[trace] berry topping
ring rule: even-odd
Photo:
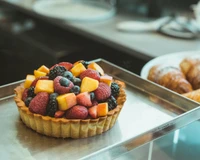
[[[88,115],[88,109],[86,107],[79,105],[75,105],[77,106],[74,106],[68,110],[66,114],[66,118],[73,119],[85,119]]]
[[[73,66],[73,64],[69,62],[61,62],[57,64],[66,68],[66,70],[70,70]]]
[[[87,61],[82,60],[81,62],[85,67],[86,69],[87,67],[90,63]]]
[[[94,100],[95,98],[95,96],[94,92],[90,92],[90,96],[91,100]]]
[[[50,94],[50,95],[48,104],[46,108],[46,115],[53,117],[54,117],[55,114],[58,109],[58,103],[56,99],[56,97],[59,95],[57,93],[54,93]]]
[[[39,92],[31,101],[29,105],[29,110],[34,113],[38,114],[45,115],[46,111],[46,109],[49,99],[49,94],[46,92]]]
[[[75,85],[70,89],[70,93],[71,92],[77,95],[78,94],[80,93],[80,87],[76,85]]]
[[[84,92],[82,93],[81,93],[76,96],[77,102],[80,106],[81,105],[88,107],[91,107],[92,105],[90,94],[89,92]]]
[[[110,96],[110,99],[109,97],[107,101],[108,103],[108,107],[109,111],[114,109],[115,107],[116,109],[117,103],[117,102],[114,96]]]
[[[34,97],[35,95],[34,91],[35,87],[33,86],[31,86],[28,90],[28,97]]]
[[[95,70],[91,69],[87,69],[80,74],[80,79],[83,79],[85,77],[89,77],[95,79],[99,81],[100,79],[100,74]]]
[[[29,107],[29,105],[31,101],[33,98],[31,97],[27,97],[24,102],[27,107]]]
[[[73,74],[69,71],[65,71],[62,76],[70,80],[71,82],[73,79]]]
[[[62,66],[56,65],[51,69],[50,70],[49,75],[49,79],[52,80],[53,80],[58,76],[64,75],[63,74],[66,70],[66,68]]]
[[[58,110],[58,112],[57,110],[54,116],[56,118],[60,118],[64,116],[65,112],[65,111]]]
[[[72,83],[73,81],[74,85],[76,85],[80,86],[81,82],[81,79],[79,78],[73,78]]]
[[[111,85],[111,94],[115,97],[116,97],[120,94],[119,93],[120,88],[118,84],[114,82],[112,82]]]
[[[95,95],[97,101],[104,101],[108,98],[109,98],[111,94],[111,90],[110,87],[106,84],[102,82],[100,82],[98,88],[94,91]]]
[[[70,90],[74,85],[71,81],[67,79],[62,77],[63,76],[57,76],[54,80],[53,84],[54,82],[54,91],[59,94],[63,94],[71,92],[70,91]],[[61,79],[66,79],[69,83],[67,87],[61,85],[60,82]]]
[[[63,86],[68,87],[70,83],[70,82],[66,77],[65,79],[64,77],[60,79],[59,82],[61,86]]]
[[[25,101],[28,96],[28,89],[27,88],[23,91],[22,96],[22,100]]]

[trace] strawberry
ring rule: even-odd
[[[61,62],[57,64],[64,67],[68,70],[70,70],[73,66],[73,64],[69,62]]]
[[[59,94],[63,94],[71,92],[70,91],[70,90],[74,85],[71,81],[66,78],[61,76],[57,76],[54,80],[54,91]]]
[[[87,107],[91,107],[92,106],[91,97],[89,92],[83,92],[81,93],[76,96],[77,104],[82,105]]]
[[[50,78],[47,76],[41,76],[43,77],[39,77],[34,80],[31,84],[31,86],[35,87],[38,80],[48,80]]]
[[[68,110],[66,114],[66,118],[73,119],[85,119],[88,115],[88,109],[86,107],[79,105],[75,105],[77,106],[74,106]]]
[[[111,93],[111,89],[106,83],[100,82],[98,88],[94,91],[96,100],[99,101],[104,101],[108,98],[110,97]]]
[[[59,111],[56,111],[54,116],[55,118],[59,118],[63,117],[63,116],[65,113],[65,111],[57,110]]]
[[[34,113],[38,114],[45,115],[46,111],[46,109],[49,99],[49,94],[46,92],[39,92],[31,101],[29,105],[29,110]]]
[[[100,79],[100,74],[95,70],[91,69],[87,69],[80,74],[80,79],[84,79],[82,78],[87,77],[95,79],[99,81]]]
[[[28,88],[27,88],[23,91],[22,96],[22,100],[25,101],[28,96]]]
[[[99,106],[96,105],[94,106],[89,108],[88,111],[89,115],[93,118],[97,118],[97,107]]]

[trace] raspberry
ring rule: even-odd
[[[49,94],[46,92],[39,92],[31,101],[29,105],[29,110],[34,113],[38,114],[45,115],[46,111],[46,109],[49,99]]]
[[[69,93],[71,88],[75,85],[69,80],[68,79],[61,76],[57,76],[54,80],[54,91],[59,94],[62,94]],[[67,80],[68,84],[69,83],[67,87],[66,86],[62,86],[60,83],[60,80],[63,79],[63,78]]]
[[[95,79],[99,81],[100,79],[100,74],[95,70],[91,69],[87,69],[80,74],[80,79],[83,79],[85,77],[89,77]]]
[[[66,70],[66,68],[62,66],[56,65],[51,69],[50,70],[49,75],[49,79],[52,80],[53,80],[58,76],[64,75],[63,74]]]
[[[72,119],[85,119],[88,115],[88,109],[86,107],[79,105],[75,105],[77,106],[74,106],[67,111],[66,116],[67,118]]]
[[[111,93],[111,89],[106,83],[100,82],[98,88],[94,91],[95,97],[97,101],[104,101],[108,98],[110,97]]]
[[[23,91],[22,95],[22,99],[25,103],[25,101],[28,96],[28,89],[27,88]]]

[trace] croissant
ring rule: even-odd
[[[198,89],[187,93],[181,94],[184,96],[197,102],[200,102],[200,89]]]
[[[181,94],[189,92],[193,90],[191,85],[186,79],[184,75],[178,67],[162,65],[154,65],[150,70],[147,79],[148,79],[167,88],[172,90],[176,92]]]
[[[200,62],[200,59],[198,59],[194,57],[190,58],[192,57],[187,57],[185,58],[181,61],[179,65],[181,69],[185,76],[186,74],[187,76],[188,71],[192,68],[191,67],[195,66],[195,64]]]
[[[189,58],[185,58],[185,60],[184,58],[180,64],[180,67],[183,73],[185,74],[186,78],[191,84],[193,88],[194,90],[195,88],[195,90],[200,88],[200,73],[199,75],[200,71],[200,59]]]

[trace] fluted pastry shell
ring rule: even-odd
[[[125,86],[123,82],[117,81],[115,81],[119,84],[120,88],[120,91],[119,96],[117,99],[118,106],[114,109],[108,112],[107,116],[101,117],[94,119],[75,119],[57,118],[53,118],[48,116],[44,116],[30,112],[28,108],[22,100],[22,96],[24,89],[24,85],[23,83],[14,89],[16,95],[14,99],[18,108],[19,114],[22,121],[26,126],[41,134],[48,136],[60,138],[84,138],[93,136],[101,134],[106,131],[113,127],[126,100],[126,96],[124,88]]]

